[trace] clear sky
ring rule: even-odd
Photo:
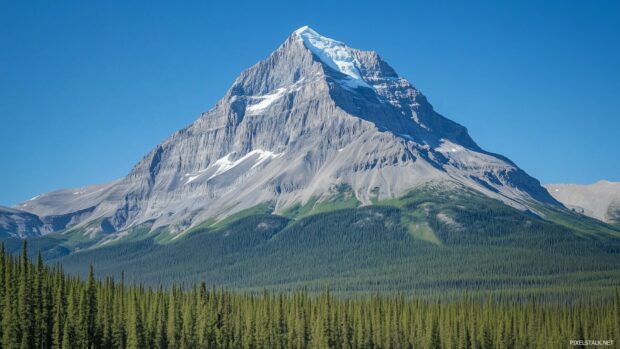
[[[45,191],[109,181],[124,176],[138,160],[165,137],[196,119],[200,113],[209,109],[224,93],[241,71],[264,58],[297,28],[307,24],[322,34],[347,43],[352,47],[375,50],[425,94],[438,112],[468,127],[473,138],[486,150],[506,155],[543,183],[569,182],[590,183],[603,178],[620,182],[620,6],[618,1],[460,1],[456,2],[302,1],[183,1],[20,1],[0,1],[0,204],[12,205]]]

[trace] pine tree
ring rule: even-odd
[[[97,330],[95,326],[96,316],[97,310],[96,287],[94,276],[93,266],[90,264],[89,269],[87,285],[85,293],[85,299],[83,321],[85,321],[85,327],[86,343],[85,341],[86,348],[90,348],[98,344]]]
[[[614,297],[614,308],[615,326],[614,337],[617,342],[620,342],[620,296],[618,288],[615,288]]]
[[[129,303],[129,307],[127,327],[128,327],[127,334],[127,349],[140,349],[145,348],[144,329],[142,321],[142,315],[136,294],[135,296],[134,294]]]
[[[206,286],[205,282],[201,282],[199,288],[197,295],[196,322],[196,334],[197,348],[208,348],[208,333],[207,300],[207,293]]]
[[[433,319],[431,322],[430,333],[428,347],[430,349],[441,349],[441,339],[439,329],[439,323],[437,319]]]
[[[126,325],[125,318],[125,308],[124,299],[125,295],[124,276],[124,272],[121,276],[121,281],[114,291],[114,299],[113,326],[112,341],[115,348],[125,348],[126,344],[126,334],[125,329]]]
[[[4,293],[3,307],[2,326],[3,331],[2,346],[3,349],[15,349],[20,348],[21,340],[20,334],[18,310],[16,302],[17,298],[17,291],[15,287],[18,279],[15,277],[14,264],[9,260],[4,268],[5,272],[5,280],[4,284],[5,288]]]
[[[314,315],[314,319],[311,333],[310,344],[310,348],[315,349],[325,349],[329,348],[329,339],[326,335],[327,331],[325,327],[325,322],[318,310],[317,309],[317,313]]]
[[[21,258],[19,278],[18,303],[19,320],[21,336],[20,341],[20,349],[29,349],[35,347],[35,326],[33,296],[31,272],[31,264],[28,258],[27,247],[27,241],[24,239]]]
[[[163,293],[161,287],[157,295],[157,306],[155,327],[154,346],[157,349],[167,349],[166,324],[166,320],[167,320],[165,303],[163,297]],[[199,348],[206,348],[203,346],[199,346]]]
[[[484,325],[482,329],[481,348],[482,349],[493,349],[494,347],[494,343],[492,335],[490,330],[487,325]]]
[[[180,322],[178,314],[178,305],[175,296],[176,291],[173,287],[169,294],[168,307],[168,316],[167,325],[166,336],[168,340],[168,349],[179,349],[180,347],[179,339],[180,331]]]
[[[181,349],[190,349],[195,348],[196,344],[195,337],[195,329],[194,310],[194,306],[192,303],[190,297],[185,303],[183,307],[182,322],[182,327],[180,345]]]
[[[0,244],[0,344],[1,346],[3,335],[3,330],[2,326],[3,322],[2,318],[4,314],[4,306],[6,286],[5,282],[6,254],[4,244]]]
[[[614,338],[619,330],[620,310],[620,297],[617,290],[600,299],[595,297],[561,303],[545,302],[548,298],[531,295],[526,301],[519,296],[506,295],[489,297],[485,303],[466,296],[442,302],[435,300],[405,299],[399,296],[381,295],[358,299],[342,299],[326,293],[309,297],[305,291],[289,294],[241,294],[229,291],[207,290],[205,284],[189,289],[180,289],[174,286],[170,290],[145,288],[139,284],[125,287],[123,276],[119,285],[108,279],[95,282],[92,270],[86,282],[74,276],[65,276],[61,268],[46,268],[39,256],[35,265],[28,259],[25,247],[18,258],[5,255],[0,244],[0,308],[1,348],[73,348],[97,349],[102,348],[201,348],[296,349],[319,348],[355,349],[360,348],[458,348],[463,349],[508,348],[550,348],[566,346],[566,339]],[[20,309],[32,310],[30,316],[24,316]],[[169,334],[174,342],[169,346]],[[35,334],[29,338],[26,334],[30,332]]]
[[[67,298],[68,302],[67,307],[66,319],[65,319],[63,327],[62,342],[62,349],[68,349],[77,348],[80,344],[77,337],[75,328],[76,316],[75,303],[76,305],[75,295],[75,291],[71,289]]]
[[[56,294],[53,311],[54,315],[53,324],[52,344],[54,349],[58,349],[62,348],[63,340],[64,324],[66,320],[66,303],[65,292],[64,277],[62,272],[57,274],[56,289]]]

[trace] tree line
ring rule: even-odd
[[[349,298],[334,295],[327,291],[316,295],[301,291],[290,293],[243,293],[207,287],[205,282],[184,289],[177,286],[149,288],[139,285],[125,285],[123,280],[95,279],[92,267],[86,280],[64,274],[61,266],[45,266],[40,255],[34,262],[29,259],[25,242],[21,256],[7,254],[4,245],[0,246],[0,348],[12,349],[45,348],[160,348],[164,349],[201,348],[260,348],[273,349],[296,348],[336,348],[340,349],[369,348],[395,349],[408,348],[477,348],[552,348],[569,347],[569,339],[620,339],[620,303],[617,290],[613,297],[571,302],[544,302],[534,296],[525,299],[502,295],[489,296],[484,299],[465,295],[448,299],[418,299],[399,294],[380,294]]]

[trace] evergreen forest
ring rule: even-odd
[[[617,289],[606,297],[561,301],[544,299],[542,295],[520,296],[498,292],[483,296],[463,294],[451,297],[421,298],[402,293],[384,293],[350,297],[338,296],[327,291],[312,293],[301,290],[293,292],[242,292],[211,288],[203,282],[190,286],[146,287],[139,284],[125,285],[123,279],[95,278],[92,266],[86,279],[65,274],[60,265],[50,266],[45,264],[40,253],[34,262],[29,258],[25,241],[21,255],[7,254],[4,245],[0,246],[0,342],[2,348],[169,348],[274,348],[335,348],[342,349],[365,348],[444,348],[569,348],[569,341],[582,339],[611,340],[620,338],[620,302]]]

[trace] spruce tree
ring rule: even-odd
[[[85,312],[82,319],[84,322],[86,340],[85,342],[86,348],[90,348],[96,346],[98,343],[97,330],[95,326],[96,316],[97,310],[96,287],[94,276],[93,266],[91,264],[89,267],[88,279],[85,294],[85,303],[83,309]]]
[[[182,327],[180,345],[181,349],[191,349],[196,347],[195,334],[194,305],[191,298],[184,303],[182,317]]]
[[[207,300],[207,293],[206,286],[205,282],[201,282],[199,288],[197,295],[196,316],[196,339],[198,348],[208,348],[208,333]]]
[[[18,306],[20,330],[20,349],[26,349],[35,348],[35,323],[31,271],[31,264],[28,258],[27,247],[27,241],[24,239],[21,258],[19,278],[18,301]]]
[[[130,299],[127,326],[127,349],[140,349],[145,348],[144,329],[142,319],[142,315],[138,301],[137,296],[133,295]]]
[[[17,293],[16,286],[17,280],[14,269],[14,263],[9,260],[4,268],[5,272],[5,280],[4,284],[5,288],[4,293],[3,307],[2,326],[3,331],[2,346],[3,349],[16,349],[20,348],[21,341],[19,323],[19,319],[17,305]]]
[[[430,330],[428,346],[427,345],[428,349],[441,349],[441,341],[439,327],[439,323],[437,319],[434,319],[431,321]]]
[[[58,349],[62,348],[64,327],[63,324],[65,324],[66,318],[66,306],[65,289],[63,273],[61,272],[57,274],[56,287],[56,294],[54,303],[53,316],[53,323],[52,346],[54,349]]]
[[[174,286],[169,293],[168,308],[168,313],[166,336],[168,340],[168,349],[179,349],[180,347],[179,339],[180,335],[180,320],[178,314],[178,305],[175,297],[176,293]]]

